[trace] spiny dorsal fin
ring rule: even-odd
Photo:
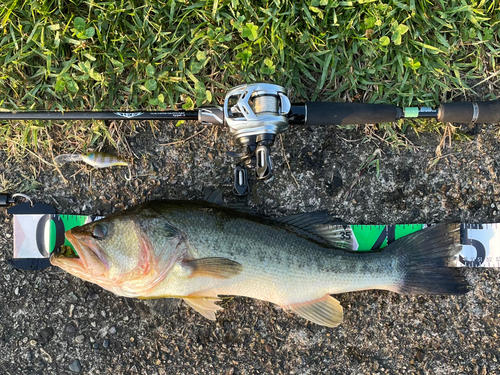
[[[207,192],[203,199],[205,201],[211,203],[220,205],[224,205],[224,201],[222,197],[223,193],[221,189],[217,189],[212,192]]]
[[[228,203],[224,201],[223,196],[223,190],[219,188],[212,192],[208,192],[204,197],[203,200],[207,202],[229,208],[242,213],[249,214],[255,214],[252,208],[246,204],[242,202]]]
[[[350,229],[343,225],[342,223],[332,224],[332,217],[328,211],[319,211],[315,212],[295,214],[273,219],[274,221],[284,225],[298,234],[307,237],[323,244],[337,248],[348,250],[352,250],[354,237]],[[204,200],[208,202],[226,207],[247,214],[255,214],[249,206],[241,202],[235,203],[225,203],[222,197],[222,190],[217,188],[214,192],[206,194]]]
[[[182,266],[189,268],[191,272],[189,277],[211,277],[221,279],[231,278],[240,274],[243,270],[243,266],[237,262],[226,258],[216,257],[209,257],[182,262]]]
[[[343,309],[338,300],[337,300],[329,295],[318,299],[301,303],[292,304],[287,307],[298,315],[312,322],[324,326],[331,327],[335,327],[343,322]]]
[[[291,215],[274,219],[277,222],[283,224],[287,227],[294,230],[298,234],[302,235],[327,245],[342,249],[351,250],[353,249],[353,236],[352,231],[341,223],[336,224],[331,222],[332,218],[328,211],[316,211],[318,212],[304,213]]]
[[[192,298],[186,297],[182,299],[191,307],[206,318],[215,322],[216,318],[215,312],[219,311],[224,309],[220,306],[214,303],[222,300],[218,298],[210,298],[196,297]]]

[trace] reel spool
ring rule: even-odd
[[[230,153],[231,156],[240,157],[240,163],[246,167],[255,170],[257,179],[266,180],[272,178],[272,170],[271,149],[277,135],[286,131],[289,123],[288,116],[291,110],[291,104],[285,93],[285,88],[278,85],[266,83],[243,84],[234,88],[226,95],[224,105],[224,121],[229,127],[236,141],[241,147],[240,153]],[[246,171],[242,166],[238,165],[235,172],[235,194],[244,195],[248,193],[248,181]]]

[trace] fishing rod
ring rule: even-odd
[[[246,195],[249,191],[247,169],[255,170],[256,179],[267,180],[273,176],[271,150],[277,135],[287,131],[290,125],[323,126],[394,122],[400,119],[431,118],[441,122],[458,123],[500,123],[500,100],[476,102],[457,102],[440,104],[438,108],[422,107],[408,107],[402,108],[394,105],[380,104],[320,102],[291,103],[284,87],[270,83],[251,83],[235,87],[227,93],[223,106],[205,107],[189,111],[136,111],[124,112],[102,111],[80,111],[58,112],[53,111],[9,112],[0,112],[0,120],[163,120],[167,121],[180,120],[196,121],[204,125],[227,125],[240,148],[240,152],[229,152],[228,154],[239,159],[235,169],[234,180],[234,191],[236,195]]]

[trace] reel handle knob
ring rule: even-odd
[[[235,195],[240,196],[244,196],[248,194],[249,192],[249,186],[247,169],[239,165],[235,167],[234,176],[234,185],[233,190]]]
[[[256,167],[255,165],[256,177],[259,179],[264,180],[268,179],[272,177],[272,164],[269,147],[262,143],[257,146],[255,153],[256,157]]]

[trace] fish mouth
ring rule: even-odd
[[[86,238],[77,238],[71,229],[65,233],[66,238],[72,246],[63,245],[60,252],[56,252],[51,255],[50,260],[51,264],[57,266],[70,273],[76,276],[86,279],[93,276],[100,276],[109,268],[106,260],[100,251],[93,245],[84,240]]]
[[[84,273],[88,272],[88,268],[86,263],[78,241],[71,233],[71,229],[64,234],[73,247],[65,245],[61,246],[61,251],[52,253],[50,260],[51,264],[59,267],[68,272],[72,274],[77,274]]]
[[[79,259],[80,257],[73,247],[71,246],[66,245],[62,245],[59,252],[55,253],[54,254],[55,257],[68,258]]]

